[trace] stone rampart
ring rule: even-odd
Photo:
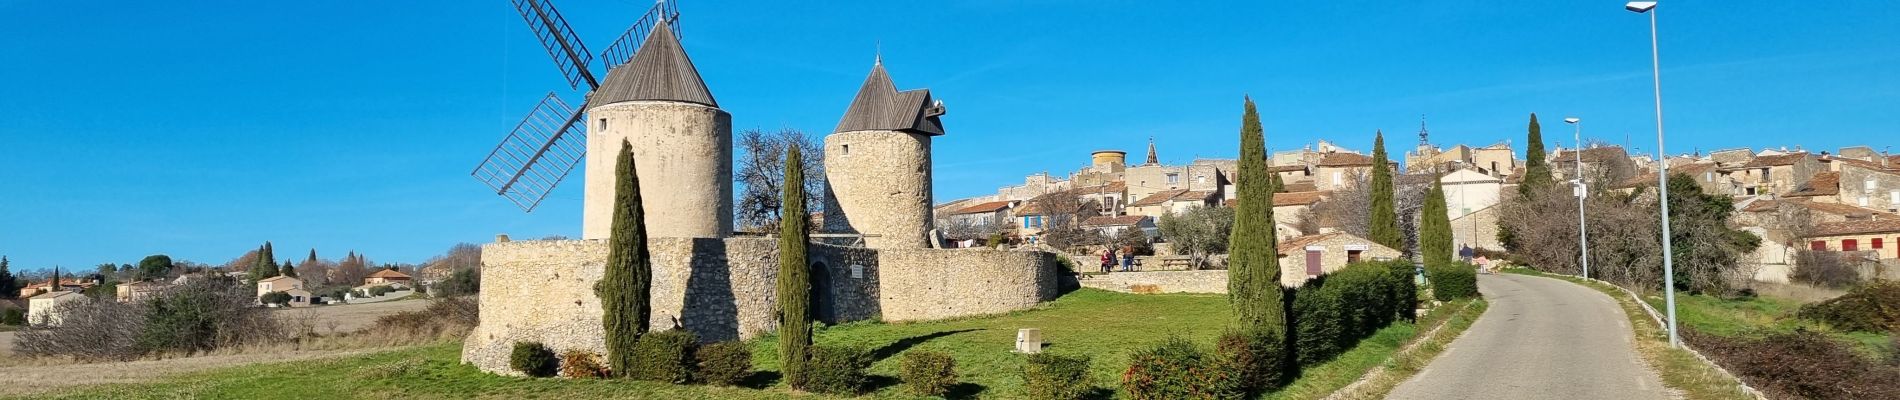
[[[1106,274],[1084,275],[1078,280],[1083,287],[1129,293],[1227,293],[1228,277],[1226,270],[1200,270],[1196,271],[1165,271],[1117,272]]]
[[[1037,252],[911,249],[897,251],[813,244],[808,254],[813,270],[814,318],[829,323],[882,319],[896,321],[933,319],[1000,313],[1031,307],[1056,295],[1053,255]],[[601,303],[593,288],[603,275],[608,251],[606,240],[500,242],[484,245],[480,324],[467,338],[462,359],[486,371],[513,374],[507,367],[508,353],[516,342],[539,341],[558,352],[575,349],[605,354]],[[777,238],[743,238],[652,238],[649,242],[653,265],[651,326],[658,331],[678,324],[707,341],[747,339],[776,329]]]

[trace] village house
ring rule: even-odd
[[[1096,206],[1095,215],[1108,216],[1123,215],[1128,202],[1126,184],[1122,181],[1115,181],[1097,185],[1077,187],[1069,191],[1077,196],[1079,200],[1086,204],[1092,203]]]
[[[1366,239],[1343,232],[1335,232],[1296,238],[1280,243],[1277,247],[1282,275],[1282,287],[1298,287],[1313,278],[1342,269],[1351,264],[1362,261],[1381,261],[1397,259],[1403,255],[1398,251],[1378,244]]]
[[[1357,185],[1368,174],[1373,162],[1371,157],[1354,153],[1337,152],[1327,154],[1315,165],[1314,172],[1315,182],[1319,190],[1328,191],[1334,191]]]
[[[29,284],[21,288],[18,294],[17,298],[29,298],[52,291],[51,279],[45,282]],[[59,280],[61,289],[79,290],[83,291],[97,285],[95,281],[70,278],[61,278]]]
[[[1634,173],[1634,166],[1626,151],[1621,146],[1601,146],[1580,150],[1559,148],[1549,156],[1547,160],[1551,170],[1558,181],[1571,180],[1577,178],[1579,157],[1581,157],[1583,173],[1587,183],[1590,179],[1605,176],[1619,177],[1628,175],[1616,175],[1619,168],[1627,168],[1629,173]]]
[[[1505,180],[1488,174],[1478,169],[1464,168],[1445,174],[1438,179],[1445,193],[1448,217],[1451,224],[1454,246],[1503,250],[1497,239],[1496,207],[1500,202]]]
[[[411,282],[412,277],[401,272],[391,269],[381,269],[365,277],[365,286],[390,285],[407,285]]]
[[[124,303],[130,303],[141,302],[157,294],[169,285],[160,282],[146,281],[138,281],[117,285],[115,296],[117,302]]]
[[[1129,204],[1127,208],[1127,215],[1139,215],[1157,218],[1168,213],[1181,213],[1186,211],[1190,208],[1198,206],[1202,207],[1213,206],[1218,198],[1217,192],[1207,191],[1196,191],[1185,189],[1174,189],[1155,193]]]
[[[1826,168],[1811,154],[1804,152],[1773,155],[1759,155],[1748,162],[1738,166],[1717,168],[1718,173],[1724,174],[1739,185],[1739,191],[1734,195],[1743,196],[1769,195],[1793,191],[1797,186],[1814,178],[1817,173],[1825,172]]]
[[[1141,215],[1126,215],[1122,216],[1096,216],[1087,218],[1081,223],[1081,227],[1107,237],[1118,237],[1128,230],[1136,230],[1151,238],[1158,236],[1158,228],[1154,218]]]
[[[89,300],[77,290],[63,290],[39,294],[28,299],[28,310],[27,318],[29,324],[56,326],[61,323],[61,313],[59,306],[72,302]]]
[[[1010,200],[981,203],[968,206],[949,212],[942,225],[949,227],[962,226],[981,227],[1006,225],[1010,223],[1013,217],[1012,210],[1021,202]]]
[[[287,306],[294,307],[308,306],[312,296],[310,292],[304,289],[303,283],[300,279],[283,276],[275,276],[257,281],[257,294],[261,300],[262,296],[275,292],[282,292],[292,296]]]
[[[1836,199],[1841,203],[1855,205],[1860,207],[1891,212],[1900,212],[1900,170],[1890,169],[1880,163],[1847,159],[1841,159],[1832,163],[1838,171]]]
[[[1716,172],[1720,164],[1713,162],[1696,162],[1672,166],[1669,171],[1672,178],[1687,176],[1697,183],[1702,192],[1715,195],[1732,196],[1738,193],[1739,183],[1732,180],[1729,175]],[[1628,178],[1609,188],[1627,194],[1638,188],[1649,187],[1655,187],[1659,181],[1657,174],[1651,170]]]

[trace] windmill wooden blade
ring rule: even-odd
[[[572,169],[582,161],[586,152],[585,133],[580,131],[581,110],[574,109],[551,92],[509,134],[471,174],[527,212],[531,212]]]
[[[668,22],[675,35],[679,35],[677,20],[679,15],[677,5],[674,0],[660,0],[651,8],[601,54],[601,60],[604,66],[611,68],[628,61],[637,51],[655,25],[663,18]]]
[[[590,89],[598,86],[598,81],[589,69],[592,56],[562,17],[547,0],[512,0],[517,10],[545,48],[573,88],[577,88],[582,81],[588,84]]]

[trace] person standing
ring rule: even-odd
[[[1122,251],[1121,268],[1122,271],[1127,272],[1133,271],[1133,264],[1136,256],[1134,249],[1131,245],[1123,245],[1121,251]]]

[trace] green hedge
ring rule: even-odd
[[[1427,277],[1432,286],[1434,298],[1440,301],[1449,301],[1459,299],[1474,298],[1479,296],[1476,279],[1476,267],[1470,264],[1462,263],[1455,263],[1444,266],[1427,268]]]
[[[1301,366],[1312,365],[1329,360],[1356,345],[1359,341],[1398,320],[1415,316],[1416,287],[1411,278],[1414,267],[1403,261],[1357,263],[1325,276],[1311,280],[1294,292],[1293,310],[1290,314],[1294,325],[1292,330],[1295,356]]]
[[[1141,400],[1203,399],[1240,399],[1245,394],[1241,384],[1240,371],[1228,358],[1206,354],[1185,338],[1173,337],[1152,348],[1138,350],[1130,355],[1131,363],[1123,375],[1122,387],[1126,398]]]
[[[698,368],[695,374],[696,378],[708,384],[727,386],[736,385],[750,376],[752,367],[750,350],[744,343],[735,341],[725,341],[702,346],[696,353]]]
[[[549,377],[555,374],[557,366],[557,358],[553,351],[541,343],[537,342],[516,342],[513,347],[510,356],[510,365],[512,369],[532,377]]]
[[[1022,368],[1023,386],[1028,399],[1077,400],[1087,397],[1093,389],[1089,374],[1090,359],[1087,355],[1065,356],[1047,353],[1030,354]]]
[[[634,357],[626,375],[632,379],[680,384],[690,382],[696,362],[694,353],[697,346],[697,336],[681,328],[663,331],[649,332],[639,337],[632,352]]]
[[[1235,369],[1235,378],[1239,380],[1239,388],[1246,393],[1259,393],[1278,387],[1288,375],[1286,369],[1290,365],[1284,336],[1273,331],[1255,330],[1229,330],[1219,337],[1216,343],[1216,353]]]
[[[868,381],[865,371],[873,361],[870,352],[862,348],[841,346],[813,346],[807,366],[808,370],[804,389],[812,392],[839,395],[855,395],[861,392]]]
[[[954,360],[948,353],[916,350],[906,352],[900,364],[901,376],[903,382],[912,394],[923,396],[944,396],[957,380]]]

